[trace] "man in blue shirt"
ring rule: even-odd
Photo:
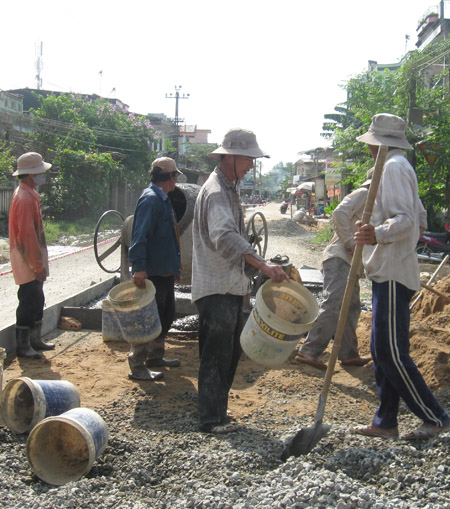
[[[149,279],[154,284],[156,291],[156,301],[162,328],[160,336],[154,340],[144,344],[132,344],[128,358],[131,371],[128,377],[138,380],[157,380],[163,378],[163,373],[147,369],[153,367],[178,367],[181,362],[177,359],[164,359],[165,339],[175,316],[175,306],[174,283],[181,273],[181,257],[178,231],[173,209],[167,194],[175,189],[177,178],[182,172],[177,169],[174,159],[162,157],[153,161],[150,172],[150,185],[143,192],[137,204],[134,216],[129,259],[131,263],[134,283],[139,288],[145,288],[145,280]]]

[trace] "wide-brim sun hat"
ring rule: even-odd
[[[257,142],[255,134],[251,131],[239,128],[235,128],[228,131],[225,135],[221,146],[207,155],[214,159],[219,160],[221,155],[229,155],[242,156],[254,158],[265,157],[270,157],[267,153],[260,148]]]
[[[395,115],[386,113],[382,113],[373,116],[371,124],[367,132],[364,134],[356,138],[358,141],[377,146],[382,145],[405,149],[413,149],[406,137],[406,125],[403,119]]]
[[[152,163],[150,171],[150,175],[159,174],[159,175],[169,173],[176,172],[182,175],[184,174],[177,168],[175,160],[169,157],[161,157],[156,159]]]
[[[52,164],[43,161],[42,157],[39,153],[33,152],[29,152],[21,155],[17,160],[17,168],[13,175],[16,176],[30,174],[34,175],[46,172],[52,167]]]

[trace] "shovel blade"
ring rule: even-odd
[[[289,456],[293,456],[297,457],[309,453],[322,438],[328,433],[331,428],[331,425],[322,425],[322,421],[315,423],[313,426],[300,429],[283,450],[281,457],[281,461],[285,462]]]

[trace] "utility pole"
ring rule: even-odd
[[[180,94],[180,89],[183,87],[181,86],[175,86],[175,94],[171,93],[166,93],[166,98],[175,99],[175,117],[173,120],[175,127],[174,141],[175,155],[175,159],[178,164],[179,160],[179,125],[185,120],[179,118],[179,99],[188,99],[190,96],[190,94]]]
[[[36,64],[36,87],[38,90],[42,89],[42,83],[41,72],[43,69],[42,54],[43,56],[43,42],[41,42],[36,46],[35,47],[35,52],[37,57]]]

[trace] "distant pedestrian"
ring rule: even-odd
[[[364,244],[363,261],[367,277],[372,281],[372,326],[370,343],[380,404],[369,426],[354,428],[353,432],[367,436],[390,438],[398,438],[398,416],[400,397],[412,412],[423,421],[421,427],[401,437],[409,440],[431,438],[450,429],[450,418],[435,398],[409,354],[410,298],[421,288],[416,247],[421,231],[426,225],[426,214],[419,198],[417,178],[414,170],[404,155],[403,150],[412,148],[406,137],[404,121],[399,116],[384,113],[373,116],[369,131],[356,139],[367,144],[372,155],[376,159],[380,144],[389,147],[370,224],[357,223],[359,228],[354,237],[357,244]]]
[[[200,190],[196,201],[193,224],[193,248],[192,299],[199,311],[199,343],[200,363],[198,381],[199,430],[210,433],[225,433],[236,430],[237,426],[230,423],[227,414],[228,396],[235,374],[241,353],[240,338],[243,324],[242,315],[243,299],[250,291],[250,276],[259,270],[277,283],[289,279],[281,266],[269,263],[259,256],[246,239],[244,224],[244,216],[240,203],[239,182],[253,167],[255,157],[268,157],[259,147],[254,132],[241,129],[234,129],[226,133],[222,145],[209,155],[220,162]]]
[[[295,358],[297,362],[309,365],[321,370],[325,370],[327,366],[319,357],[324,351],[335,334],[353,255],[355,245],[353,236],[356,231],[356,221],[361,219],[367,195],[367,189],[370,184],[370,178],[364,182],[360,188],[347,195],[335,210],[333,214],[333,221],[335,228],[335,233],[331,242],[324,251],[322,268],[324,281],[323,286],[323,297],[317,321],[308,334],[305,341],[299,350]],[[355,282],[346,323],[343,334],[342,343],[338,356],[343,366],[362,366],[371,361],[370,357],[361,357],[358,352],[358,345],[356,330],[361,309],[359,280]]]
[[[153,161],[150,172],[150,184],[143,192],[138,201],[134,215],[129,258],[131,263],[134,283],[139,288],[145,288],[145,282],[147,278],[154,284],[156,291],[155,297],[162,328],[160,336],[154,340],[144,344],[132,345],[128,359],[131,370],[128,377],[138,380],[157,380],[163,378],[163,373],[147,369],[154,367],[179,367],[180,359],[165,359],[165,339],[175,317],[175,303],[174,284],[181,274],[181,262],[180,243],[175,215],[168,194],[175,189],[177,178],[182,172],[178,169],[174,160],[168,157],[162,157]]]
[[[17,161],[17,168],[13,175],[18,177],[19,185],[14,192],[10,207],[9,220],[10,260],[15,281],[19,286],[18,294],[19,304],[16,311],[16,352],[18,356],[35,359],[43,357],[41,350],[51,350],[55,348],[54,344],[44,342],[41,338],[43,312],[45,301],[43,285],[49,275],[48,254],[40,206],[39,196],[35,189],[46,182],[46,172],[52,167],[50,163],[44,162],[40,154],[33,152],[28,152],[20,156]]]

